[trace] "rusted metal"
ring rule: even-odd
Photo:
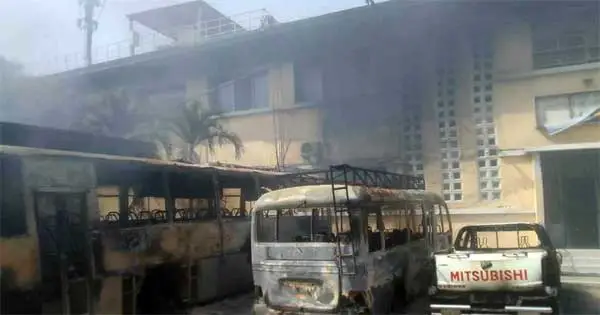
[[[227,175],[236,176],[234,175],[247,176],[250,174],[254,174],[268,178],[286,174],[286,173],[256,169],[213,166],[205,164],[193,164],[171,161],[146,158],[130,157],[102,154],[69,151],[65,151],[50,149],[44,149],[14,146],[4,145],[0,145],[0,154],[14,155],[25,157],[44,157],[73,158],[81,160],[104,161],[133,165],[148,166],[153,166],[163,168],[168,171],[180,170],[182,171],[189,170],[201,172],[209,176],[214,170],[220,175]]]
[[[257,298],[257,305],[265,304],[267,308],[316,313],[344,312],[357,313],[369,312],[379,314],[390,313],[394,301],[416,296],[426,281],[422,277],[430,251],[443,239],[447,239],[450,232],[436,230],[433,210],[433,205],[446,206],[443,198],[435,193],[414,189],[399,189],[355,184],[345,178],[340,184],[330,174],[330,184],[306,185],[279,189],[266,193],[256,202],[252,216],[252,256],[254,281],[261,294]],[[411,230],[408,219],[394,230],[385,231],[382,209],[386,207],[403,210],[411,216],[417,216],[413,207],[418,204],[424,210],[420,215],[426,219],[421,233]],[[319,208],[327,213],[319,233],[326,237],[313,237],[315,214],[314,208]],[[372,215],[376,215],[376,229],[370,230]],[[347,228],[342,229],[339,222],[348,221]],[[287,289],[285,283],[290,281],[294,283]],[[310,228],[310,239],[304,236]],[[305,213],[312,214],[307,222]],[[347,166],[340,166],[344,172]],[[332,166],[332,172],[338,169]]]
[[[330,185],[309,185],[307,186],[300,186],[281,189],[269,192],[263,195],[255,204],[255,210],[268,209],[293,208],[299,205],[304,205],[310,207],[324,207],[331,206],[333,202],[332,189]],[[437,194],[431,192],[420,190],[400,190],[359,186],[350,186],[348,188],[348,194],[349,200],[346,200],[345,192],[339,191],[335,192],[335,197],[338,203],[342,204],[347,203],[358,203],[375,202],[391,204],[395,203],[428,201],[435,203],[444,203],[442,197]],[[335,185],[335,187],[343,187],[340,185]]]
[[[389,189],[425,189],[425,182],[423,177],[403,174],[399,174],[378,170],[373,170],[351,166],[346,164],[332,166],[327,170],[317,170],[289,173],[282,176],[282,182],[285,187],[291,187],[301,185],[305,185],[328,184],[332,183],[359,186],[384,188]]]
[[[79,239],[85,244],[85,259],[89,264],[82,277],[85,281],[85,294],[81,291],[76,293],[62,294],[64,312],[68,312],[67,301],[75,299],[75,295],[87,296],[87,313],[120,313],[123,295],[122,277],[143,276],[153,267],[166,264],[173,264],[185,269],[188,276],[195,270],[201,270],[196,288],[189,290],[197,293],[196,300],[211,299],[228,292],[225,288],[216,288],[213,283],[234,279],[238,289],[251,284],[251,271],[248,259],[248,250],[243,248],[249,244],[250,226],[248,217],[233,217],[223,216],[220,210],[221,179],[224,175],[230,184],[235,184],[235,178],[244,179],[243,184],[254,178],[258,181],[271,182],[279,173],[241,169],[232,170],[222,167],[209,167],[147,159],[109,156],[105,155],[8,146],[0,146],[0,158],[6,155],[15,156],[24,162],[19,174],[23,179],[23,191],[28,192],[40,190],[60,194],[82,194],[87,210],[80,218],[92,228],[85,228],[85,236]],[[214,189],[209,200],[217,211],[218,217],[200,217],[159,221],[147,220],[136,226],[132,226],[129,200],[129,189],[136,183],[121,184],[118,217],[113,225],[108,222],[99,222],[98,204],[95,191],[99,185],[95,170],[98,165],[114,167],[132,166],[128,172],[145,171],[182,176],[201,176],[212,181]],[[10,238],[0,238],[0,266],[2,270],[3,290],[36,292],[42,283],[40,263],[39,236],[36,230],[34,196],[27,192],[25,212],[28,218],[28,234]],[[163,180],[166,212],[174,213],[175,207],[172,195],[174,184]],[[108,172],[101,174],[104,178],[111,176],[124,176],[118,171],[113,175]],[[94,233],[94,253],[92,258],[92,242],[90,233]],[[62,279],[61,283],[64,287],[70,285],[68,279]],[[182,281],[181,285],[191,286],[189,281]],[[65,265],[62,269],[68,271],[72,267]],[[119,212],[129,215],[119,216]],[[178,198],[187,198],[180,194]],[[41,209],[48,212],[53,209]],[[222,257],[216,262],[215,257]]]

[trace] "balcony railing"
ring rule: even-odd
[[[221,38],[262,29],[278,22],[265,10],[257,10],[244,13],[229,17],[224,17],[212,20],[207,20],[197,24],[180,27],[165,31],[162,34],[154,31],[146,32],[138,32],[128,39],[105,45],[94,47],[92,51],[92,64],[99,64],[120,59],[164,49],[175,47],[200,45]],[[85,52],[78,52],[47,59],[28,66],[28,71],[34,75],[48,75],[85,67]]]

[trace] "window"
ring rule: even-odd
[[[402,128],[400,136],[404,162],[408,172],[417,176],[423,176],[424,170],[424,166],[422,147],[421,116],[421,109],[419,100],[415,93],[410,89],[409,82],[405,82],[403,85],[405,92],[402,98],[403,114]]]
[[[586,3],[569,4],[559,10],[554,10],[551,16],[543,16],[533,23],[533,57],[535,69],[549,68],[594,62],[600,61],[600,26],[598,22],[598,2],[591,1]]]
[[[537,125],[540,127],[559,126],[567,123],[574,119],[581,118],[591,114],[596,110],[600,110],[600,91],[588,92],[565,95],[540,97],[536,98]]]
[[[269,107],[269,103],[268,74],[266,70],[255,75],[250,78],[251,90],[251,103],[250,105],[251,109],[265,108]]]
[[[437,69],[437,98],[434,105],[437,118],[441,154],[442,188],[443,197],[447,201],[461,201],[463,197],[462,190],[462,185],[460,157],[460,152],[458,128],[455,113],[455,98],[456,82],[454,69],[444,64]]]
[[[332,208],[312,209],[302,208],[300,209],[270,210],[260,211],[256,213],[256,237],[258,242],[277,242],[281,243],[298,242],[334,242],[339,238],[343,243],[348,243],[354,238],[349,231],[353,230],[358,233],[358,227],[350,227],[351,224],[355,225],[358,221],[352,216],[339,216],[340,235],[336,235],[336,230],[334,214]]]
[[[475,122],[475,126],[477,157],[479,176],[479,195],[481,200],[497,200],[501,198],[501,190],[499,174],[499,162],[497,145],[496,140],[496,131],[493,112],[493,79],[492,72],[493,66],[492,45],[489,40],[490,37],[485,36],[475,42],[473,49],[473,70],[472,86],[473,118]]]
[[[24,200],[21,172],[22,161],[15,157],[0,157],[0,232],[2,237],[9,237],[23,235],[27,233],[26,211]]]
[[[309,102],[317,102],[322,100],[323,96],[323,81],[321,69],[314,66],[307,66],[299,65],[294,68],[295,79],[294,77],[296,103]]]
[[[491,225],[469,226],[464,227],[458,232],[456,240],[455,248],[459,250],[485,250],[508,249],[517,249],[538,248],[543,245],[543,239],[539,233],[537,228],[533,226],[525,224],[508,224],[504,225]]]
[[[220,107],[222,111],[229,112],[235,110],[235,91],[233,82],[227,82],[222,84],[218,87],[218,91],[217,95],[218,101]]]
[[[242,78],[234,81],[231,81],[220,84],[217,88],[217,101],[221,109],[226,112],[241,111],[254,109],[267,108],[269,107],[269,94],[268,71],[260,71],[246,78]]]

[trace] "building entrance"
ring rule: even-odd
[[[577,249],[600,249],[600,150],[589,150],[559,151],[555,152],[541,153],[541,161],[544,191],[545,220],[547,228],[555,245],[560,248]]]

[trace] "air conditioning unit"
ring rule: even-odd
[[[325,145],[321,142],[306,142],[301,145],[301,156],[304,162],[304,163],[312,165],[319,165],[323,163],[326,155],[326,150]]]

